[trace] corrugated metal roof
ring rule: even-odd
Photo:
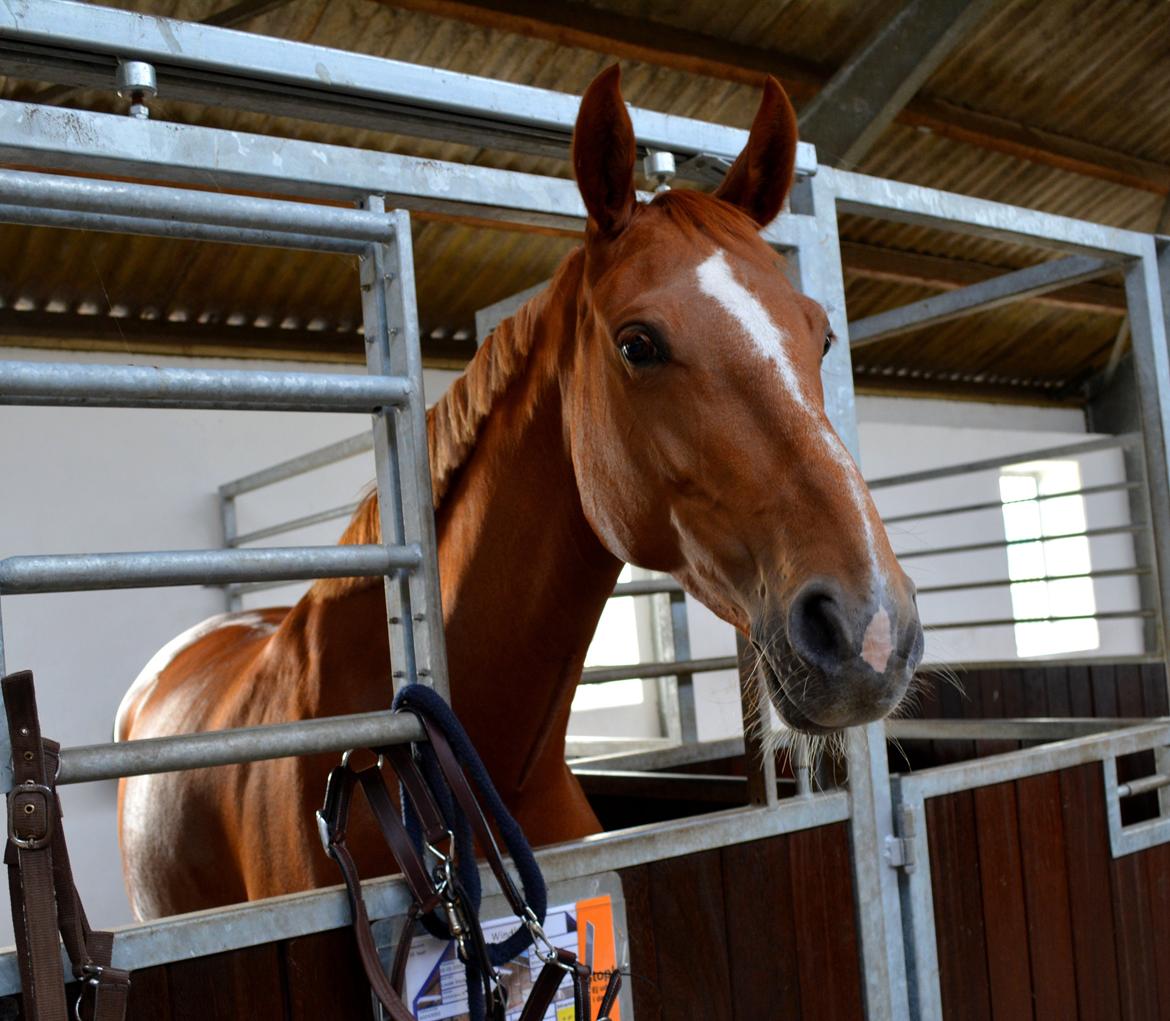
[[[169,323],[172,346],[230,348],[232,324],[269,332],[264,343],[341,359],[361,356],[356,331],[360,316],[352,259],[16,227],[0,227],[0,299],[4,310],[34,313],[24,334],[86,314],[102,320],[113,308],[122,328],[93,330],[105,343],[148,344],[151,324]],[[921,95],[1162,165],[1170,165],[1170,110],[1160,86],[1170,65],[1170,21],[1165,4],[1072,0],[1009,0],[985,17],[927,82]],[[1106,359],[1120,322],[1118,310],[1028,303],[868,345],[855,354],[858,384],[865,387],[1075,399],[1077,382]],[[452,69],[578,94],[612,56],[371,0],[294,0],[244,26],[251,31]],[[902,124],[893,124],[857,168],[868,173],[1150,232],[1163,214],[1165,196],[1028,161]],[[475,310],[547,278],[574,239],[419,218],[414,227],[423,334],[436,336],[431,350],[456,360],[470,353]],[[814,77],[829,75],[889,16],[891,5],[873,0],[801,0],[774,4],[721,0],[666,4],[644,0],[597,0],[565,6],[578,14],[596,9],[776,54]],[[152,106],[160,118],[567,176],[567,162],[169,101],[163,95]],[[896,268],[900,253],[936,258],[939,270],[1014,269],[1050,257],[1038,249],[850,216],[841,220],[844,241],[880,248]],[[755,111],[759,91],[745,84],[623,59],[623,93],[635,105],[746,127]],[[909,270],[898,281],[846,260],[849,318],[858,318],[937,292]],[[116,6],[197,21],[224,7],[224,0],[125,0]],[[77,93],[65,102],[94,110],[121,109],[113,94]],[[3,98],[34,99],[44,85],[0,78]],[[4,320],[10,343],[19,335],[13,316]]]

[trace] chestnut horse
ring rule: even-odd
[[[863,480],[825,415],[819,365],[832,339],[823,309],[790,286],[777,255],[757,233],[779,213],[794,176],[795,114],[778,83],[769,79],[745,149],[714,196],[676,189],[639,205],[634,184],[636,144],[614,67],[597,77],[582,100],[571,156],[588,217],[584,244],[566,257],[547,289],[499,326],[429,417],[429,439],[452,700],[510,808],[536,845],[580,837],[600,827],[564,760],[567,720],[587,647],[624,561],[672,574],[687,591],[750,638],[759,656],[761,685],[785,722],[818,735],[880,718],[900,701],[923,649],[912,584],[897,564]],[[117,729],[121,740],[385,709],[391,699],[383,588],[379,578],[318,581],[295,607],[218,617],[177,638],[154,658],[122,702]],[[127,883],[138,915],[148,918],[337,883],[312,821],[333,755],[126,779],[120,789],[120,829]],[[364,855],[368,875],[391,868],[372,829],[356,820],[349,844]],[[377,509],[372,496],[358,510],[341,541],[378,542]]]

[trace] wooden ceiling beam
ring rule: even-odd
[[[583,3],[548,3],[543,0],[376,0],[384,4],[570,47],[589,50],[687,73],[759,87],[766,73],[779,77],[795,100],[809,100],[830,80],[835,69],[759,47],[743,45],[676,27],[590,7]],[[1170,195],[1170,167],[1047,131],[919,95],[908,103],[897,116],[897,122],[959,141],[1073,173],[1161,195]]]

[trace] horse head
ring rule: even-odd
[[[900,568],[858,468],[826,418],[820,368],[833,339],[824,309],[790,285],[782,260],[758,234],[779,212],[793,180],[797,132],[794,112],[779,84],[769,78],[745,148],[714,195],[676,189],[638,203],[634,183],[636,143],[614,66],[594,80],[583,99],[573,139],[573,164],[588,216],[574,355],[560,372],[568,441],[586,518],[610,553],[633,564],[670,573],[691,594],[750,638],[758,657],[762,684],[781,717],[796,730],[821,734],[883,717],[900,701],[923,651],[913,583]]]

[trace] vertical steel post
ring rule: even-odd
[[[10,738],[6,726],[0,726],[0,791],[6,792],[12,787],[13,777],[11,758],[12,754]],[[3,622],[2,613],[0,613],[0,677],[4,676],[7,671],[5,659],[5,652]],[[0,696],[0,705],[2,705],[2,696]]]
[[[774,805],[777,800],[777,781],[776,758],[769,742],[763,738],[762,728],[770,725],[769,709],[759,690],[759,683],[755,676],[756,657],[747,640],[737,630],[736,642],[743,723],[748,796],[748,805]]]
[[[908,1016],[905,958],[897,872],[883,858],[886,837],[894,835],[890,780],[883,723],[879,722],[847,731],[848,784],[851,804],[850,822],[854,873],[854,888],[867,1018],[871,1021],[900,1021]],[[800,289],[823,304],[838,340],[824,362],[822,371],[827,415],[850,453],[860,461],[835,197],[828,175],[815,175],[800,182],[794,190],[791,203],[793,212],[815,217],[815,238],[798,249]]]
[[[420,569],[387,578],[387,605],[394,688],[416,681],[433,686],[449,698],[439,583],[414,274],[413,253],[409,214],[400,210],[391,213],[393,233],[387,241],[371,243],[361,258],[360,274],[368,372],[408,377],[413,387],[406,407],[380,409],[373,417],[373,425],[381,528],[383,543],[420,546],[423,556]],[[364,208],[383,213],[385,204],[380,196],[370,196]]]
[[[221,491],[218,496],[219,502],[222,544],[225,549],[234,547],[238,532],[235,497],[226,495]],[[242,597],[236,585],[229,583],[223,586],[226,612],[234,612],[242,609]]]
[[[1170,450],[1166,447],[1170,433],[1170,352],[1167,348],[1167,308],[1170,303],[1170,247],[1150,236],[1146,251],[1126,268],[1125,283],[1135,374],[1138,388],[1149,512],[1149,528],[1153,544],[1158,606],[1157,622],[1161,640],[1161,655],[1167,660],[1170,635]]]
[[[698,742],[693,673],[688,672],[675,675],[675,696],[677,705],[679,733],[678,738],[682,745],[692,745]],[[673,656],[676,661],[689,660],[692,655],[689,639],[689,626],[687,616],[686,595],[682,592],[672,592],[667,595],[669,599]]]

